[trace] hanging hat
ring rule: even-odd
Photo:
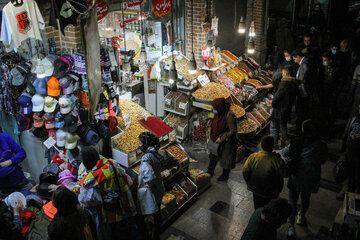
[[[59,128],[56,132],[57,143],[55,144],[59,147],[64,147],[66,142],[66,132],[64,130],[60,129]]]
[[[56,112],[55,117],[55,128],[63,128],[65,123],[64,122],[64,117],[60,112]]]
[[[52,129],[56,126],[55,125],[54,115],[50,113],[45,113],[43,116],[43,118],[45,122],[45,128],[48,129]]]
[[[32,111],[32,107],[33,107],[31,99],[32,99],[32,97],[29,93],[23,92],[25,93],[22,93],[18,99],[18,100],[20,107],[21,113],[26,114],[30,114]]]
[[[77,135],[71,133],[67,133],[66,135],[66,139],[65,148],[71,150],[76,148],[79,138]]]
[[[36,93],[43,95],[47,95],[47,84],[48,78],[46,77],[44,78],[37,78],[33,83],[33,85],[36,91]]]
[[[44,100],[45,108],[44,106],[44,111],[48,113],[51,113],[55,111],[58,101],[54,98],[49,96],[46,96]]]
[[[78,127],[78,121],[77,117],[71,114],[68,115],[64,118],[65,126],[68,132],[72,133],[76,132],[76,131]]]
[[[69,97],[66,96],[62,96],[59,100],[60,112],[63,114],[67,114],[71,112],[73,106],[74,100]]]
[[[15,86],[19,86],[23,85],[26,81],[27,75],[29,74],[31,67],[31,63],[27,62],[24,62],[26,63],[19,64],[14,67],[11,71],[12,77],[13,75],[12,81],[12,85]]]
[[[53,76],[57,78],[61,78],[65,76],[71,69],[73,65],[74,60],[73,59],[70,55],[64,55],[54,61],[54,69]]]
[[[47,94],[50,96],[56,97],[60,95],[61,91],[61,87],[57,78],[53,77],[49,78],[49,79],[47,83]]]
[[[32,98],[32,104],[33,106],[32,111],[35,112],[39,112],[43,111],[44,107],[45,101],[44,97],[38,94],[35,94]]]
[[[16,118],[18,126],[18,131],[21,132],[29,129],[30,127],[31,119],[25,115],[21,113],[19,114],[18,114]]]
[[[76,89],[75,90],[76,85],[78,86],[79,77],[73,74],[69,74],[59,80],[59,82],[63,90],[63,94],[66,95],[72,94]]]
[[[46,57],[41,60],[41,63],[44,67],[45,73],[44,71],[45,76],[49,77],[53,75],[54,69],[54,62],[57,58],[58,57],[54,55],[50,55]]]
[[[33,123],[34,128],[39,128],[43,127],[45,122],[40,113],[35,113],[34,112],[33,117],[34,125]]]
[[[50,137],[54,139],[56,142],[56,129],[54,128],[49,128],[51,129],[47,129],[48,135],[48,137]]]

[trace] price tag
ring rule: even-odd
[[[179,126],[177,126],[178,131],[182,132],[183,130],[183,128]]]
[[[166,170],[162,173],[164,173],[164,177],[166,178],[171,175],[169,170]]]
[[[131,124],[131,119],[130,114],[126,113],[124,116],[125,128],[126,130]]]
[[[255,70],[255,74],[258,74],[258,70]]]
[[[176,140],[176,134],[175,130],[174,130],[170,132],[169,135],[169,142],[175,142]]]
[[[204,75],[201,75],[197,78],[199,83],[200,83],[201,86],[204,86],[210,82],[210,81],[207,75],[206,74],[202,74]]]
[[[249,76],[246,76],[245,79],[246,82],[249,78]]]
[[[189,81],[187,80],[183,80],[183,84],[186,86],[190,85],[189,84]]]
[[[171,99],[165,99],[165,104],[167,105],[171,105]]]
[[[46,147],[46,148],[50,149],[52,147],[56,144],[56,140],[54,138],[50,137],[45,141],[43,143]]]
[[[179,54],[179,55],[176,56],[176,61],[178,61],[182,60],[183,56]]]
[[[194,79],[191,83],[191,85],[195,85],[197,81],[197,79]]]
[[[213,112],[209,112],[208,115],[209,118],[214,118],[214,116],[215,116]]]
[[[130,152],[128,155],[128,159],[130,163],[132,163],[136,162],[137,158],[136,160],[136,151],[132,151],[134,152]]]
[[[163,141],[165,141],[169,139],[169,138],[168,134],[167,134],[163,136]]]
[[[216,71],[216,75],[219,76],[221,75],[221,72],[220,71]]]
[[[240,61],[243,61],[243,57],[241,55],[239,58]]]
[[[253,77],[253,73],[251,72],[249,72],[249,77]]]
[[[146,110],[144,109],[142,113],[142,115],[145,120],[146,121],[148,117],[148,114]]]
[[[179,108],[185,110],[186,106],[186,103],[184,103],[180,102],[179,104]]]
[[[195,121],[194,122],[194,127],[199,127],[200,126],[200,122],[197,120]]]
[[[211,111],[212,111],[213,107],[208,105],[204,105],[204,107],[203,105],[204,109]]]

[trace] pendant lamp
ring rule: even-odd
[[[254,54],[255,53],[255,49],[254,40],[251,38],[250,37],[247,48],[247,52],[250,54]]]
[[[188,69],[190,74],[195,74],[197,69],[197,64],[195,58],[194,49],[194,45],[193,34],[194,36],[193,29],[193,23],[194,25],[193,16],[193,7],[194,5],[193,0],[191,1],[192,3],[192,10],[191,15],[192,27],[191,31],[192,29],[192,38],[191,36],[192,42],[192,50],[189,63],[188,64]]]
[[[240,21],[238,29],[238,31],[240,34],[244,34],[246,32],[246,28],[245,23],[242,15]]]

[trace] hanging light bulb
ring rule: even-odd
[[[254,42],[252,38],[250,38],[248,43],[247,52],[250,54],[254,54],[255,52],[255,47]]]
[[[46,77],[45,73],[45,69],[43,64],[42,63],[40,59],[37,59],[37,65],[35,70],[37,78],[42,78]]]
[[[140,55],[140,61],[146,61],[147,59],[147,55],[144,42],[142,42],[141,50]]]
[[[238,31],[240,34],[244,34],[246,32],[246,28],[245,23],[242,15],[240,21],[238,29]]]
[[[195,74],[197,70],[197,64],[195,58],[194,52],[192,52],[190,58],[190,60],[188,64],[189,73],[191,74]]]
[[[130,62],[126,59],[124,59],[123,65],[123,69],[121,69],[125,72],[130,72],[131,70],[131,66]]]
[[[172,81],[173,83],[177,83],[176,82],[178,78],[177,72],[175,64],[175,62],[173,59],[172,64],[170,68],[169,79],[169,81]]]
[[[254,21],[252,21],[250,26],[249,33],[249,37],[255,37],[256,33],[255,35],[255,30]]]

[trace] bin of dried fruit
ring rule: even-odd
[[[236,118],[240,118],[244,116],[245,114],[245,110],[241,107],[237,105],[233,104],[230,107],[230,112],[231,110],[234,114]]]
[[[138,172],[139,174],[140,164],[133,166],[131,169],[138,174]]]
[[[193,139],[196,141],[206,141],[206,134],[207,126],[207,122],[200,122],[198,126],[194,126],[193,131]]]
[[[181,182],[181,185],[180,185],[183,190],[187,193],[189,197],[194,196],[192,195],[196,194],[196,186],[194,184],[189,178],[185,177],[186,178],[179,182]]]
[[[176,201],[178,205],[182,205],[186,200],[186,195],[182,190],[178,189],[174,189],[169,192],[174,195],[175,195]]]
[[[254,79],[250,79],[246,81],[246,84],[251,84],[255,86],[255,87],[259,87],[263,85],[262,84],[260,81]]]
[[[159,119],[155,117],[149,116],[146,120],[144,119],[140,120],[140,123],[144,126],[150,131],[158,138],[172,131],[172,128]]]
[[[130,116],[136,120],[139,120],[143,118],[143,114],[144,108],[143,108],[139,105],[129,100],[119,99],[119,105],[122,112],[122,115],[125,115],[126,113],[130,114]],[[149,117],[150,116],[152,115],[147,111],[146,111]]]
[[[170,145],[166,150],[167,152],[178,160],[181,167],[185,167],[189,162],[188,160],[188,156],[186,152],[185,152],[177,146],[175,145]]]
[[[192,181],[196,184],[198,188],[198,192],[199,192],[211,184],[211,175],[201,170],[197,169],[192,169],[188,172],[190,172],[190,177]]]
[[[177,210],[177,206],[176,199],[175,195],[169,192],[165,192],[165,193],[162,199],[162,203],[165,207],[169,215],[176,211]]]
[[[259,114],[255,112],[252,112],[252,114],[261,125],[264,123],[265,123],[265,119]]]
[[[264,110],[264,109],[260,107],[258,109],[257,107],[257,111],[267,120],[270,119],[271,115]]]
[[[176,99],[182,94],[179,92],[171,92],[167,94],[165,98],[165,107],[173,110],[175,109]]]
[[[191,94],[199,101],[204,101],[211,102],[217,98],[228,98],[230,95],[230,91],[226,88],[225,87],[220,85],[213,82],[210,82],[203,87],[197,90],[193,93]]]
[[[257,127],[256,123],[253,120],[249,119],[243,119],[238,122],[237,127],[238,133],[243,134],[250,133],[255,131]]]
[[[177,99],[176,104],[175,111],[177,111],[177,112],[185,114],[187,110],[187,108],[189,101],[189,96],[188,96],[184,94],[183,94]]]

